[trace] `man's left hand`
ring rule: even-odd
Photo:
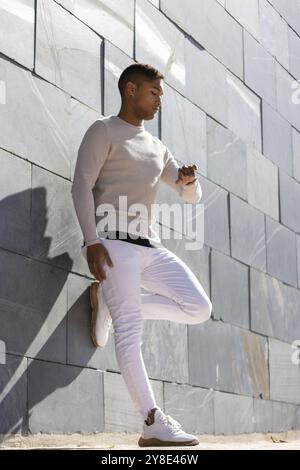
[[[174,182],[177,184],[181,184],[185,185],[189,183],[191,183],[197,179],[196,172],[198,168],[196,164],[192,164],[194,165],[187,166],[185,165],[180,168],[178,168],[178,179]]]

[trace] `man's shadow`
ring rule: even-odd
[[[108,362],[114,370],[115,366],[114,358],[108,359],[113,351],[111,339],[104,352],[95,350],[89,335],[89,286],[92,280],[81,275],[85,268],[78,269],[84,261],[80,251],[81,236],[69,210],[64,230],[59,233],[53,230],[55,242],[50,252],[52,237],[45,236],[48,221],[47,216],[47,197],[46,188],[38,187],[31,190],[26,190],[0,200],[0,218],[1,222],[0,241],[0,340],[5,343],[6,350],[5,363],[0,362],[0,442],[5,439],[5,434],[20,432],[30,432],[29,418],[35,406],[58,389],[66,387],[76,380],[84,367],[103,369]],[[72,273],[75,259],[75,272],[80,272],[81,276]],[[99,390],[95,399],[99,399],[103,390]],[[101,423],[96,430],[102,431]],[[48,418],[51,422],[51,408]],[[77,412],[76,403],[73,412]],[[52,256],[56,252],[61,254]]]

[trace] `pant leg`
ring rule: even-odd
[[[109,308],[114,326],[116,355],[119,367],[136,409],[145,417],[150,409],[156,406],[154,395],[149,380],[141,352],[143,325],[143,319],[153,319],[168,320],[189,324],[200,323],[208,319],[211,313],[211,303],[203,288],[191,270],[174,254],[165,248],[149,248],[117,240],[101,239],[107,249],[114,264],[114,268],[105,268],[107,279],[102,282],[103,294]],[[141,285],[153,293],[147,294],[141,294]],[[86,258],[86,250],[83,253]]]
[[[102,243],[108,251],[114,265],[111,269],[105,265],[106,279],[102,281],[102,291],[110,312],[114,329],[114,337],[116,356],[122,375],[136,409],[145,418],[149,410],[157,406],[145,366],[141,351],[143,327],[143,318],[141,310],[141,270],[143,262],[142,258],[146,251],[139,250],[139,246],[119,240],[101,239]],[[81,251],[86,258],[86,248]]]
[[[143,287],[152,293],[146,294],[142,294],[142,313],[144,319],[168,320],[188,324],[198,324],[208,320],[211,315],[212,309],[212,304],[209,298],[198,279],[187,265],[176,255],[166,248],[163,247],[154,249],[148,248],[148,260],[141,274],[141,282]]]
[[[130,246],[136,248],[141,255],[141,286],[152,293],[141,293],[141,314],[144,319],[167,320],[185,324],[198,324],[208,320],[211,315],[212,309],[212,304],[209,298],[198,279],[187,265],[176,255],[165,247],[157,248],[152,248],[130,244]],[[125,249],[130,243],[121,241]],[[84,249],[82,254],[86,257],[86,249]],[[101,238],[102,242],[107,240]],[[117,246],[109,244],[110,247]],[[108,240],[113,242],[116,240]]]

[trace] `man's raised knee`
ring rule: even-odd
[[[190,312],[195,321],[194,324],[202,323],[206,321],[211,317],[212,309],[212,304],[209,298],[205,299],[201,299],[201,301],[194,305]]]

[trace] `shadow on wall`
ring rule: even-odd
[[[87,291],[83,292],[67,313],[67,277],[74,263],[67,252],[55,257],[48,257],[52,237],[45,236],[47,222],[46,189],[41,187],[36,189],[21,192],[0,201],[0,217],[1,223],[0,242],[0,262],[0,340],[6,342],[6,364],[0,364],[0,433],[29,432],[28,420],[34,406],[57,389],[64,387],[73,382],[83,369],[79,367],[69,367],[66,375],[64,367],[61,374],[53,374],[53,380],[47,380],[44,384],[39,369],[41,361],[31,361],[37,359],[65,364],[67,363],[67,315],[78,308],[78,304],[87,301],[86,295]],[[86,343],[90,340],[85,330],[76,333],[76,340]],[[88,362],[95,349],[88,345],[85,349],[84,362]],[[27,376],[32,378],[30,402],[27,404]],[[32,216],[31,201],[35,203],[34,212],[38,220]],[[30,207],[30,217],[25,209]]]

